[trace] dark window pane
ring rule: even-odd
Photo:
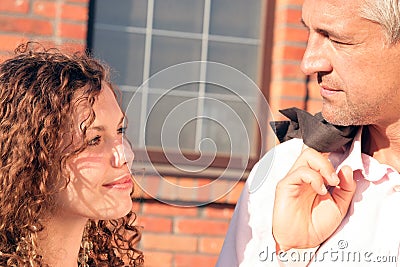
[[[238,70],[248,76],[252,80],[257,83],[258,69],[258,46],[253,45],[241,44],[237,44],[221,42],[210,41],[209,44],[208,57],[208,61],[217,62],[225,64]],[[240,90],[241,93],[247,95],[252,95],[244,86],[243,90]],[[207,75],[211,75],[213,73],[207,73]],[[239,86],[243,86],[242,84],[236,84]],[[234,78],[240,78],[235,76]],[[240,79],[237,81],[240,82]]]
[[[107,24],[128,26],[141,27],[146,27],[147,11],[147,0],[120,0],[116,1],[104,0],[96,0],[95,4],[96,6],[95,13],[96,11],[95,23],[100,23]]]
[[[202,32],[203,21],[204,5],[204,0],[154,0],[154,17],[153,28],[158,29],[178,31],[197,33]]]
[[[255,103],[249,103],[242,101],[238,97],[238,101],[229,101],[222,99],[207,99],[204,104],[204,116],[209,119],[203,120],[203,125],[202,138],[209,138],[215,141],[218,149],[217,153],[227,153],[236,156],[242,155],[245,157],[250,155],[250,147],[255,144],[249,144],[250,140],[255,140],[255,133],[254,116],[251,107]]]
[[[153,36],[151,53],[152,53],[151,59],[150,70],[151,75],[152,75],[164,69],[179,63],[182,63],[191,61],[200,60],[201,56],[201,41],[197,40],[178,38],[169,37]]]
[[[259,39],[260,26],[261,0],[215,0],[211,2],[210,30],[210,34],[230,36]]]
[[[142,95],[139,93],[134,94],[133,92],[126,92],[122,91],[122,102],[121,106],[125,114],[128,119],[128,127],[126,133],[126,135],[131,143],[135,148],[139,147],[139,137],[141,130],[140,118],[141,116],[141,107]]]
[[[116,84],[124,85],[139,86],[143,80],[143,70],[144,54],[145,36],[140,34],[136,34],[110,31],[106,30],[97,30],[94,34],[94,49],[93,49],[95,56],[101,58],[110,65],[115,73],[113,80]]]
[[[164,149],[171,149],[176,152],[180,149],[193,151],[195,139],[195,123],[191,120],[196,117],[197,105],[197,99],[177,96],[153,94],[150,94],[147,109],[148,115],[146,129],[146,146],[153,147],[161,147]],[[164,144],[161,145],[162,139]]]

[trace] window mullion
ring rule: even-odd
[[[145,129],[145,126],[147,114],[147,109],[149,84],[148,81],[150,74],[150,64],[151,56],[152,36],[153,22],[154,6],[154,0],[148,0],[147,14],[146,31],[145,46],[145,50],[143,70],[143,84],[147,86],[143,87],[141,99],[141,106],[140,129]],[[145,131],[141,130],[139,134],[139,146],[145,147]]]
[[[211,8],[211,0],[205,0],[203,20],[202,46],[201,55],[201,61],[206,63],[208,56],[208,43],[209,31]],[[202,117],[204,113],[204,105],[205,89],[206,85],[204,81],[206,80],[206,74],[207,70],[206,68],[207,64],[201,64],[200,73],[200,79],[198,99],[197,118]],[[201,142],[202,135],[203,120],[197,119],[196,122],[195,147],[195,152],[199,152],[199,148],[198,144]]]

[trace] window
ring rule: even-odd
[[[267,0],[121,0],[117,1],[101,0],[92,0],[88,44],[90,51],[110,65],[114,71],[113,80],[123,92],[122,105],[128,115],[130,129],[128,133],[137,155],[148,155],[160,172],[189,172],[194,175],[203,173],[208,168],[224,168],[229,165],[232,170],[249,169],[265,149],[264,142],[262,121],[267,120],[265,110],[259,114],[261,109],[269,110],[264,106],[260,108],[260,104],[263,93],[258,90],[256,85],[262,87],[265,74],[264,69],[269,63],[264,59],[269,52],[263,39],[268,40],[263,33],[266,22]],[[226,78],[223,82],[208,82],[221,79]]]

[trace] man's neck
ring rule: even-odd
[[[362,138],[363,146],[363,152],[371,156],[380,162],[380,163],[389,165],[396,169],[400,173],[400,123],[396,125],[393,124],[389,126],[385,127],[381,127],[376,125],[371,125],[364,127],[363,132]]]

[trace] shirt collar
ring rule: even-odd
[[[393,170],[395,169],[388,165],[379,163],[376,159],[366,154],[362,153],[361,143],[362,129],[364,127],[360,127],[360,128],[353,140],[352,144],[347,150],[345,146],[342,152],[337,152],[331,153],[330,158],[334,166],[337,166],[336,170],[341,170],[342,166],[347,165],[353,169],[353,171],[359,170],[362,174],[365,179],[371,182],[375,182],[381,180],[389,172],[395,171]]]

